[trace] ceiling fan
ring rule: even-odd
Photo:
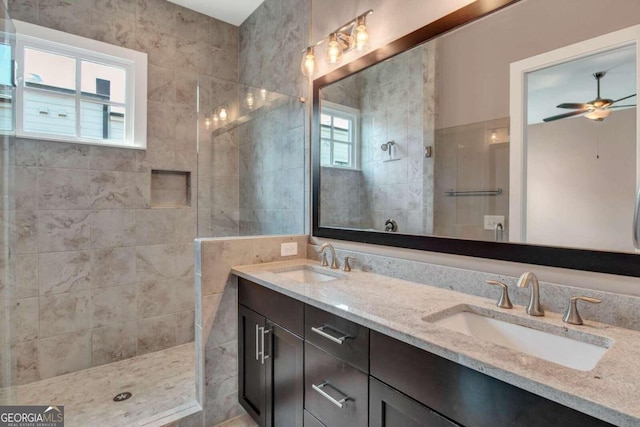
[[[575,116],[587,113],[584,117],[597,121],[602,121],[611,114],[611,109],[617,108],[632,107],[636,104],[620,105],[612,105],[624,100],[636,96],[636,94],[629,95],[616,100],[601,98],[600,93],[600,80],[605,76],[606,72],[602,71],[592,74],[597,82],[597,97],[592,101],[585,103],[564,103],[557,105],[557,108],[574,109],[575,111],[552,116],[543,119],[544,122],[548,122]]]

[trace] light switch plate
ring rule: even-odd
[[[504,229],[505,221],[505,216],[503,215],[485,215],[484,218],[484,229],[494,231],[498,223],[502,224],[502,225]]]
[[[290,242],[288,243],[282,243],[281,246],[281,256],[290,256],[297,255],[298,253],[298,246],[297,242]]]

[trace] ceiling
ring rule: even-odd
[[[243,23],[245,19],[251,15],[251,13],[265,0],[168,0],[171,2],[187,8],[237,26]]]
[[[597,92],[597,84],[592,75],[596,72],[605,71],[606,75],[601,80],[601,97],[615,100],[637,92],[636,71],[636,46],[632,45],[627,47],[619,48],[529,73],[527,81],[528,89],[528,124],[541,123],[543,118],[572,111],[568,109],[560,109],[555,106],[561,103],[585,103],[595,99]],[[621,101],[619,105],[636,104],[636,97]]]

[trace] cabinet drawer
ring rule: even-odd
[[[370,422],[369,427],[419,427],[423,426],[436,427],[461,427],[416,401],[370,376],[370,409],[369,418]]]
[[[368,373],[369,369],[369,329],[335,315],[311,306],[305,304],[305,334],[306,340],[360,369]]]
[[[566,427],[611,427],[612,425],[481,373],[374,331],[371,335],[371,375],[414,399],[462,425],[481,427],[509,426],[536,427],[561,426]]]
[[[327,427],[323,424],[306,410],[304,412],[304,427]]]
[[[368,426],[368,376],[360,371],[309,343],[305,341],[305,409],[327,426],[336,427]]]
[[[262,315],[299,336],[304,338],[304,305],[302,302],[242,278],[239,278],[238,287],[238,298],[239,303]]]

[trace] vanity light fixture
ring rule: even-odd
[[[374,11],[371,9],[351,20],[326,36],[316,43],[307,47],[304,49],[301,64],[301,71],[303,75],[312,77],[317,68],[315,52],[315,48],[326,42],[325,53],[325,61],[330,64],[337,64],[341,62],[344,53],[354,49],[361,52],[369,47],[369,31],[366,22],[366,17]]]
[[[211,125],[211,119],[208,117],[206,117],[205,120],[205,125],[206,129],[210,129]]]
[[[250,89],[248,89],[245,98],[245,102],[246,106],[250,109],[254,109],[253,108],[255,104],[255,97],[253,91]]]
[[[224,107],[220,107],[218,114],[219,117],[221,121],[225,122],[228,118],[228,112],[227,108],[223,106]]]

